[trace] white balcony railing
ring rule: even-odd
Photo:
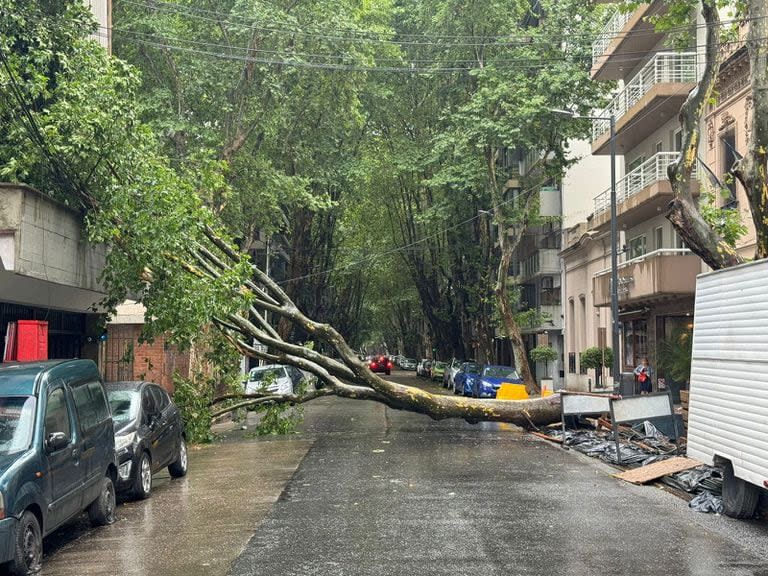
[[[606,24],[597,39],[592,46],[592,64],[594,66],[599,58],[604,54],[608,47],[614,39],[620,36],[625,26],[632,16],[633,12],[616,11]]]
[[[663,83],[674,83],[697,82],[696,53],[690,53],[660,53],[653,57],[613,100],[607,108],[598,114],[601,120],[594,120],[592,126],[592,140],[595,141],[610,130],[609,116],[613,115],[617,120],[627,113],[634,105],[656,85]]]
[[[660,152],[655,155],[627,174],[616,183],[616,195],[617,205],[636,194],[651,184],[667,179],[667,166],[680,158],[680,152]],[[595,217],[610,209],[610,188],[594,198]],[[692,175],[696,175],[696,167]]]

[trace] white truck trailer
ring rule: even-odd
[[[700,275],[697,279],[689,405],[688,438],[688,456],[709,464],[719,466],[724,470],[723,501],[725,514],[733,517],[748,518],[754,515],[761,489],[768,487],[768,259]]]

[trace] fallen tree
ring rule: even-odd
[[[266,403],[281,403],[300,404],[323,396],[334,395],[345,398],[374,400],[393,408],[423,413],[434,419],[461,418],[470,422],[489,421],[508,422],[528,428],[560,420],[559,396],[517,401],[481,400],[429,393],[419,388],[404,385],[383,379],[370,371],[332,326],[314,321],[301,312],[277,283],[256,266],[252,266],[255,282],[246,282],[238,292],[247,295],[250,301],[248,314],[231,313],[225,318],[215,317],[213,321],[239,351],[247,356],[263,359],[270,362],[291,364],[309,372],[321,379],[328,387],[298,395],[228,395],[214,399],[214,404],[234,398],[241,398],[241,402],[216,411],[211,415],[218,416],[236,409]],[[297,325],[337,352],[339,360],[317,352],[310,348],[285,341],[260,313],[265,310],[281,319]],[[188,272],[215,282],[227,268],[228,262],[210,250],[199,247],[192,252],[197,263],[197,267],[189,267]],[[231,247],[210,227],[205,227],[205,236],[232,264],[241,265],[244,257]],[[269,352],[262,352],[250,343],[255,339],[269,347]]]

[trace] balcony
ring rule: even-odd
[[[667,167],[681,156],[678,152],[661,152],[656,154],[616,182],[617,218],[618,225],[630,227],[654,216],[666,208],[673,195],[671,185],[667,176]],[[598,229],[610,223],[610,188],[594,197],[594,211],[590,229]],[[692,182],[694,196],[698,194],[699,188],[698,181]],[[692,177],[697,177],[695,168]]]
[[[560,275],[560,262],[559,249],[540,249],[521,263],[521,273],[519,279],[522,282],[526,282],[540,275]]]
[[[533,321],[520,327],[523,334],[538,333],[545,331],[557,331],[562,330],[563,326],[562,313],[562,307],[559,305],[543,305],[536,307],[540,317],[540,322]]]
[[[688,249],[660,249],[621,264],[618,268],[618,296],[620,305],[632,305],[656,303],[682,296],[694,296],[696,277],[702,270],[701,260]],[[600,307],[610,306],[611,302],[610,288],[611,284],[611,270],[607,269],[596,274],[593,280],[594,305]]]
[[[104,246],[87,243],[82,230],[82,219],[77,212],[24,185],[0,183],[0,294],[4,302],[76,312],[87,312],[105,297],[98,279],[104,267],[106,252]]]
[[[656,33],[652,24],[648,23],[648,17],[662,13],[666,8],[666,3],[659,1],[639,5],[637,9],[629,13],[617,11],[606,24],[598,38],[592,45],[592,60],[591,77],[595,80],[617,80],[625,77],[627,70],[631,70],[632,64],[638,54],[644,54],[653,49],[661,38],[661,34]]]
[[[592,154],[609,154],[610,132],[610,123],[608,119],[612,114],[616,120],[616,139],[617,153],[621,154],[632,149],[649,136],[666,121],[677,114],[688,93],[696,86],[697,78],[696,53],[657,53],[624,88],[613,100],[607,108],[595,115],[606,119],[594,120],[592,126]]]

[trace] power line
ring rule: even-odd
[[[435,60],[404,60],[420,64],[408,66],[369,66],[331,63],[306,60],[288,60],[284,58],[301,55],[313,58],[333,58],[360,59],[358,55],[344,55],[296,53],[279,51],[270,51],[176,38],[169,39],[203,47],[222,48],[228,50],[243,50],[247,53],[252,52],[282,55],[282,59],[266,58],[204,50],[141,38],[154,36],[149,34],[112,28],[102,27],[107,30],[131,35],[136,43],[157,48],[201,55],[224,60],[248,62],[269,65],[336,71],[363,72],[440,73],[467,72],[480,69],[476,66],[463,66],[451,65]],[[543,68],[554,63],[562,63],[583,61],[588,64],[593,58],[586,54],[582,56],[570,56],[542,58],[536,60],[524,59],[491,59],[485,64],[502,71],[530,71]],[[665,53],[671,50],[663,49],[628,52],[622,52],[620,56],[614,56],[610,59],[619,64],[630,64],[642,62],[650,55]],[[744,44],[742,40],[720,42],[721,46]],[[109,33],[98,32],[99,37],[109,37]],[[470,60],[458,60],[459,63],[466,63]],[[496,64],[513,64],[505,67]],[[384,59],[384,61],[393,61],[393,59]],[[436,64],[432,67],[425,64]]]
[[[328,33],[263,26],[254,26],[260,22],[255,18],[251,18],[169,2],[161,1],[150,3],[133,0],[123,0],[124,3],[155,10],[162,10],[220,24],[225,23],[247,25],[253,30],[295,36],[303,36],[320,39],[353,42],[379,43],[389,45],[437,46],[442,48],[454,46],[476,47],[487,46],[489,42],[503,40],[507,42],[496,42],[497,46],[531,45],[531,37],[515,35],[475,35],[403,34],[393,31],[391,35],[406,38],[424,39],[426,41],[404,40],[393,40],[370,31],[364,31],[349,29],[332,29]],[[753,17],[749,18],[722,20],[713,24],[706,23],[675,26],[665,30],[664,34],[697,30],[715,26],[721,27],[758,20],[765,17]],[[620,32],[614,35],[599,34],[595,35],[588,33],[572,35],[567,38],[610,39],[626,37],[630,35],[634,37],[660,35],[655,30],[647,31],[632,31],[625,33]],[[435,42],[436,39],[446,39],[477,40],[474,42],[453,42],[447,43]],[[339,35],[346,33],[355,34],[352,36]]]

